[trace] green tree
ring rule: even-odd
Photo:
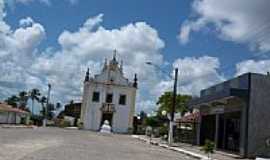
[[[60,102],[57,102],[56,104],[56,108],[55,106],[56,110],[58,110],[62,108],[62,106]]]
[[[147,116],[147,115],[144,111],[140,111],[139,115],[141,122],[143,122]]]
[[[50,120],[54,117],[55,105],[51,103],[48,104],[47,106],[46,104],[46,109],[44,103],[43,105],[45,107],[41,107],[43,108],[41,111],[41,113],[42,115],[44,119],[46,115],[46,118]],[[47,113],[46,111],[47,109]]]
[[[35,99],[37,101],[39,101],[39,96],[41,95],[39,89],[34,88],[34,89],[31,90],[29,94],[32,101],[32,111],[31,111],[33,115],[34,113],[33,114],[34,109],[34,103]]]
[[[45,118],[46,114],[46,109],[44,104],[47,102],[47,98],[44,96],[42,96],[39,101],[42,107],[41,113]]]
[[[215,146],[214,142],[211,141],[207,139],[206,141],[205,139],[205,143],[202,149],[201,150],[205,152],[205,154],[209,155],[208,156],[208,159],[211,159],[211,154],[215,153],[214,152]]]
[[[159,115],[161,115],[162,111],[166,110],[168,114],[169,112],[170,114],[173,103],[172,104],[173,98],[173,93],[171,92],[165,92],[164,94],[160,96],[158,100],[157,105],[159,105],[158,112]],[[176,98],[176,107],[175,111],[178,112],[180,112],[182,115],[189,110],[187,108],[187,104],[191,99],[192,97],[189,95],[182,95],[178,94]]]
[[[19,99],[16,95],[12,95],[12,96],[7,98],[5,101],[8,105],[10,105],[15,108],[17,108],[19,100]]]
[[[26,91],[21,91],[18,96],[19,100],[19,108],[23,110],[26,110],[26,107],[29,97]]]
[[[146,117],[144,121],[145,125],[145,126],[158,127],[160,123],[159,124],[159,120],[157,116],[149,116],[151,117]]]

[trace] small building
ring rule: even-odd
[[[8,105],[5,103],[0,102],[0,124],[27,124],[27,123],[29,119],[29,113],[20,109],[16,108],[11,107],[13,106]]]
[[[200,113],[198,111],[194,110],[194,111],[190,113],[190,112],[187,113],[182,117],[175,120],[176,125],[175,136],[175,141],[178,141],[183,143],[187,143],[195,145],[197,144],[196,139],[197,141],[197,132],[198,126],[197,128],[199,117],[200,117]]]
[[[84,84],[82,105],[81,114],[81,120],[83,123],[83,128],[92,130],[99,131],[101,126],[105,120],[108,120],[113,132],[120,133],[126,133],[132,131],[133,125],[133,117],[135,110],[135,105],[137,85],[137,78],[135,73],[134,81],[130,82],[127,78],[124,77],[123,70],[123,63],[119,64],[116,59],[116,55],[111,59],[108,64],[106,60],[101,73],[102,74],[96,75],[92,78],[89,77],[89,68],[86,74]]]
[[[200,113],[197,138],[197,143],[203,145],[206,139],[214,141],[217,149],[234,152],[244,157],[266,156],[270,157],[270,127],[269,123],[270,119],[270,75],[266,75],[251,73],[247,73],[237,77],[206,89],[202,90],[199,98],[192,100],[189,105],[193,108],[199,109]]]
[[[81,107],[82,103],[80,102],[72,102],[70,103],[65,105],[65,108],[63,113],[65,116],[69,116],[74,118],[74,124],[76,127],[77,123],[77,122],[80,118],[81,111]]]

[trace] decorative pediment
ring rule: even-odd
[[[116,51],[114,51],[114,55],[112,59],[111,59],[108,63],[106,58],[104,64],[101,74],[96,75],[92,78],[89,78],[89,70],[87,70],[85,80],[85,82],[92,81],[90,82],[102,83],[108,85],[117,85],[131,87],[137,88],[138,84],[137,76],[135,73],[134,81],[130,83],[128,79],[124,77],[123,70],[123,64],[122,60],[120,64],[119,64],[116,58]]]

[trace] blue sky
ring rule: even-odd
[[[232,0],[225,1],[213,0],[171,0],[170,2],[158,0],[138,0],[134,1],[118,0],[95,0],[87,1],[79,0],[75,1],[67,0],[6,0],[2,7],[3,14],[0,27],[4,44],[0,46],[3,52],[0,56],[4,62],[0,69],[3,76],[0,80],[0,92],[3,99],[23,89],[27,90],[33,87],[38,87],[45,93],[47,83],[53,83],[54,89],[54,101],[60,101],[64,103],[72,99],[80,99],[83,77],[86,67],[91,66],[93,75],[98,73],[102,64],[103,58],[111,56],[110,50],[119,49],[119,59],[124,59],[126,67],[125,71],[127,78],[132,78],[133,74],[138,72],[141,85],[137,100],[137,111],[142,110],[150,111],[155,109],[156,98],[164,91],[170,89],[172,83],[153,68],[141,65],[146,61],[152,61],[172,74],[172,67],[180,67],[179,88],[184,94],[198,95],[200,90],[214,84],[245,72],[255,72],[264,73],[268,71],[270,64],[267,58],[270,48],[269,27],[270,13],[266,7],[269,2],[265,0],[251,1],[240,0],[236,2]],[[133,56],[135,61],[129,60]],[[87,20],[91,25],[86,25]]]
[[[167,61],[171,63],[176,59],[180,57],[191,56],[199,56],[207,54],[207,55],[221,57],[224,64],[232,65],[239,61],[244,59],[252,54],[246,45],[241,45],[230,42],[225,42],[219,39],[212,33],[197,33],[192,36],[192,43],[185,45],[181,45],[176,37],[179,33],[181,24],[189,17],[191,16],[191,0],[173,0],[169,3],[165,1],[156,1],[152,0],[148,1],[142,0],[134,1],[116,0],[118,1],[106,0],[80,1],[75,4],[71,4],[64,1],[58,1],[54,0],[48,5],[36,2],[26,4],[15,4],[17,5],[8,9],[9,14],[6,19],[11,26],[17,27],[20,19],[30,16],[36,21],[42,24],[46,28],[47,38],[40,46],[43,49],[47,47],[53,47],[58,48],[57,37],[66,29],[74,32],[88,17],[92,17],[102,13],[104,14],[104,19],[103,26],[109,29],[116,28],[132,22],[146,22],[153,27],[159,32],[159,36],[165,41],[166,45],[163,51],[164,56]]]

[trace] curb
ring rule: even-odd
[[[151,143],[149,139],[143,138],[139,136],[135,135],[132,135],[132,139],[133,138],[140,140],[144,142],[146,142],[150,144],[158,146],[164,148],[174,151],[184,154],[188,156],[190,156],[197,159],[204,160],[208,160],[208,157],[207,157],[203,155],[199,154],[189,151],[176,147],[171,147],[166,144],[162,144],[155,141],[151,141]]]
[[[1,128],[5,128],[8,129],[6,128],[13,129],[20,129],[24,128],[29,129],[35,129],[38,127],[36,126],[32,126],[34,125],[29,126],[21,125],[2,125],[0,126]]]

